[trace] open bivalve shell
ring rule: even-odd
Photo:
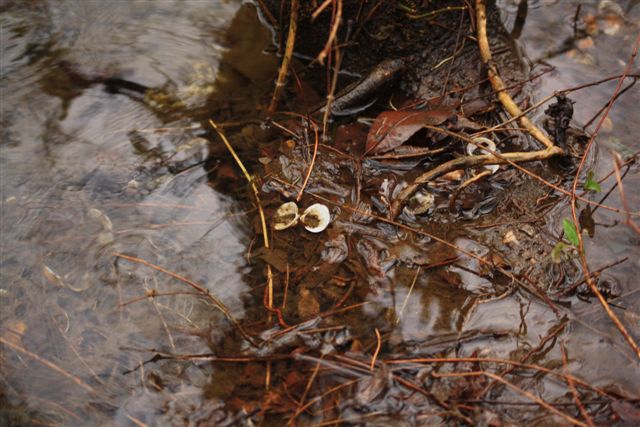
[[[472,139],[481,146],[489,149],[494,152],[499,152],[496,147],[495,143],[491,140],[485,137],[477,137]],[[467,144],[467,155],[473,155],[475,151],[479,149],[479,147],[473,144]],[[500,166],[496,164],[497,165],[485,165],[484,168],[488,170],[493,174],[498,170]],[[492,154],[489,150],[481,149],[481,154]]]
[[[295,202],[288,202],[281,205],[277,210],[274,219],[274,229],[280,231],[288,228],[293,226],[297,224],[300,218],[298,212],[298,208]]]
[[[329,224],[331,219],[329,209],[324,204],[317,203],[308,207],[300,218],[300,220],[305,227],[305,229],[313,233],[318,233],[324,231]]]
[[[435,199],[434,195],[425,191],[419,191],[410,199],[405,208],[406,212],[412,215],[421,215],[428,212],[435,204]]]

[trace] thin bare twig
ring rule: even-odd
[[[490,372],[484,371],[475,371],[471,372],[455,372],[443,374],[436,373],[432,373],[432,376],[436,378],[461,377],[472,377],[485,376],[493,379],[505,385],[520,394],[528,398],[558,416],[568,421],[573,424],[583,427],[588,427],[588,425],[568,415],[531,393],[521,388],[499,376]]]
[[[577,407],[585,420],[590,427],[594,427],[594,423],[586,410],[583,405],[579,397],[578,393],[572,380],[568,377],[567,381],[573,397]],[[560,350],[561,348],[562,360],[564,369],[566,373],[569,373],[568,364],[568,360],[564,343],[561,343]]]
[[[255,342],[245,330],[241,326],[225,305],[215,296],[208,290],[191,280],[181,275],[157,265],[140,258],[120,253],[112,253],[113,256],[133,262],[144,265],[174,278],[188,285],[210,300],[238,330],[248,342],[255,346],[256,346]]]
[[[342,0],[338,0],[333,2],[336,8],[335,13],[332,18],[332,24],[329,35],[327,39],[324,47],[317,57],[317,61],[321,64],[323,64],[324,60],[328,55],[330,53],[336,39],[338,29],[340,25],[342,18]]]
[[[75,375],[71,374],[52,362],[32,352],[31,352],[19,345],[11,342],[0,337],[0,343],[4,344],[19,353],[25,355],[69,379],[88,392],[95,393],[95,390],[81,379]]]
[[[259,213],[263,235],[263,246],[268,249],[270,247],[265,215],[262,206],[258,190],[252,177],[248,172],[223,132],[218,127],[214,121],[210,119],[209,122],[210,124],[218,134],[240,168],[245,178],[251,186]],[[266,263],[267,273],[268,303],[268,309],[279,310],[273,308],[273,276],[270,264]]]
[[[625,222],[632,230],[639,234],[640,234],[640,227],[632,220],[630,210],[622,182],[622,176],[620,170],[622,163],[623,163],[618,153],[614,152],[613,154],[614,160],[614,168],[616,180],[620,195],[621,200],[624,208],[627,212]]]
[[[419,275],[421,271],[421,266],[418,266],[417,270],[415,274],[410,287],[403,303],[397,317],[396,323],[399,323],[402,317],[402,315],[407,304],[411,294],[417,281]]]
[[[580,175],[584,167],[589,152],[601,127],[608,115],[615,101],[625,79],[627,74],[629,73],[636,57],[640,46],[640,36],[639,34],[634,43],[633,49],[627,64],[612,96],[593,133],[590,138],[575,174],[570,204],[571,208],[572,220],[577,231],[578,243],[578,251],[584,276],[587,284],[600,303],[611,320],[631,347],[640,360],[640,348],[617,316],[612,310],[604,297],[597,287],[591,276],[588,265],[585,252],[583,239],[578,218],[577,209],[577,189]]]
[[[285,50],[277,79],[273,96],[268,110],[268,114],[271,115],[277,110],[279,100],[283,89],[286,83],[286,78],[288,74],[290,63],[293,56],[297,29],[298,9],[298,0],[291,0],[291,6],[289,28]]]
[[[306,175],[302,185],[296,198],[296,200],[298,203],[301,199],[315,164],[316,157],[317,157],[319,142],[319,138],[317,125],[313,122],[309,121],[313,128],[314,132],[314,148],[312,158]]]
[[[376,348],[372,357],[370,365],[370,371],[373,371],[375,366],[376,361],[381,348],[382,341],[380,333],[378,329],[379,328],[375,328],[375,332],[377,340]]]

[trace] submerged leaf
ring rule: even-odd
[[[595,221],[593,218],[593,213],[589,207],[590,206],[586,206],[585,208],[580,211],[578,221],[579,219],[579,225],[581,230],[587,230],[589,237],[593,238],[595,234],[595,225],[596,227]]]
[[[289,262],[288,257],[288,253],[282,249],[266,248],[262,247],[255,251],[255,256],[260,258],[280,272],[284,272],[287,271]]]
[[[298,308],[298,316],[303,319],[314,317],[319,314],[320,310],[320,305],[318,301],[311,291],[304,288],[300,290],[298,297],[297,310]]]
[[[439,110],[417,111],[387,111],[380,114],[375,120],[368,134],[365,153],[377,154],[387,152],[403,144],[425,125],[437,126],[445,122],[452,114],[451,110],[441,109]]]
[[[573,222],[565,218],[562,223],[564,232],[567,238],[571,244],[575,246],[579,246],[579,239],[577,231],[575,226]]]

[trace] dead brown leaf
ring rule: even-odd
[[[304,319],[313,317],[319,314],[320,310],[320,306],[319,303],[311,291],[304,288],[300,290],[297,306],[299,316]]]
[[[442,124],[453,114],[451,110],[443,109],[435,109],[437,110],[415,111],[387,111],[380,114],[374,122],[369,131],[367,139],[365,154],[377,154],[390,151],[403,144],[425,125],[437,126]]]

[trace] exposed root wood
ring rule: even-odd
[[[466,168],[479,165],[498,164],[508,163],[512,164],[547,159],[563,153],[562,149],[554,145],[552,141],[526,117],[508,93],[492,59],[486,28],[487,22],[485,1],[481,0],[476,0],[476,13],[478,32],[478,41],[481,58],[487,69],[488,77],[497,96],[504,108],[512,117],[516,117],[521,126],[546,147],[542,150],[531,152],[516,152],[500,154],[494,152],[490,155],[466,156],[449,161],[421,175],[399,193],[390,210],[390,218],[396,218],[405,202],[423,185],[437,177],[456,169]],[[476,144],[472,139],[461,137],[465,141]]]
[[[287,39],[284,55],[279,71],[272,99],[268,110],[268,114],[271,115],[277,110],[282,91],[286,83],[286,78],[288,74],[290,63],[293,56],[297,29],[298,11],[298,0],[291,0],[291,5],[289,29]]]
[[[524,115],[507,91],[504,83],[499,74],[496,66],[492,59],[492,56],[487,35],[487,21],[485,0],[476,0],[476,15],[478,26],[478,41],[480,53],[483,62],[487,68],[488,77],[494,90],[505,109],[512,116],[521,116],[518,121],[522,127],[527,129],[530,134],[547,148],[555,147],[553,142]],[[558,149],[560,155],[562,150]]]
[[[554,146],[540,151],[526,152],[498,153],[494,152],[491,154],[466,156],[451,160],[440,165],[419,176],[410,184],[400,192],[392,204],[390,211],[390,217],[393,218],[397,217],[406,201],[423,185],[442,175],[457,169],[462,169],[480,165],[503,164],[513,164],[548,159],[563,152],[557,147]],[[468,143],[477,144],[471,138],[432,126],[425,126],[426,128],[445,133],[451,136],[454,136]],[[492,151],[484,148],[487,151]]]

